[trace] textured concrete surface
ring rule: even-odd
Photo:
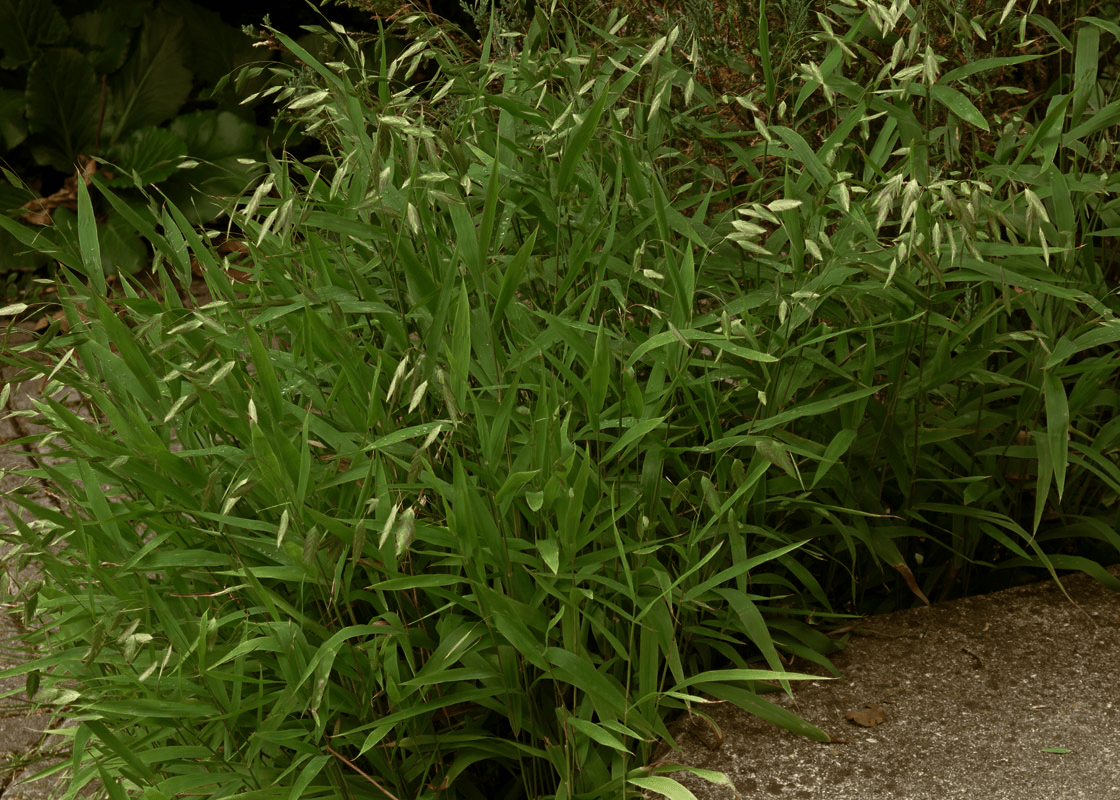
[[[739,794],[680,772],[675,774],[702,800],[764,800],[781,798],[847,800],[939,800],[950,798],[1026,800],[1120,800],[1120,596],[1083,574],[1061,579],[1074,603],[1051,581],[870,618],[854,632],[848,647],[832,659],[842,678],[794,684],[794,696],[771,695],[780,704],[828,733],[836,742],[820,743],[783,731],[724,703],[706,708],[720,730],[694,724],[679,738],[684,752],[666,757],[693,766],[726,772]],[[798,662],[793,671],[827,674]],[[1109,571],[1120,577],[1120,566]]]

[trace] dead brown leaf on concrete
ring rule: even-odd
[[[862,727],[872,727],[887,720],[887,715],[881,707],[875,704],[868,704],[860,708],[849,711],[845,714],[845,718],[853,723]]]

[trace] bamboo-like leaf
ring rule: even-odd
[[[1120,98],[1110,102],[1094,114],[1069,131],[1068,138],[1072,140],[1079,141],[1097,132],[1116,125],[1120,122]],[[1058,108],[1053,108],[1047,117],[1048,121],[1052,114],[1055,118],[1054,125],[1060,118],[1060,112]],[[1028,143],[1033,145],[1035,141],[1034,135]],[[1036,136],[1042,130],[1042,126],[1036,132]],[[1048,133],[1052,129],[1048,127],[1044,133]]]
[[[826,188],[832,184],[832,176],[829,170],[807,143],[803,136],[793,129],[784,126],[771,125],[768,130],[784,141],[795,159],[802,164],[820,187]]]
[[[666,417],[661,417],[645,419],[636,422],[616,441],[612,445],[602,457],[606,462],[617,457],[631,446],[662,425]]]
[[[256,379],[261,389],[269,413],[274,423],[280,421],[283,416],[283,404],[278,380],[275,369],[259,336],[251,324],[246,324],[243,330],[248,341],[251,358],[256,371]]]
[[[771,59],[772,55],[769,42],[769,22],[767,14],[767,5],[766,0],[760,0],[758,12],[758,32],[759,54],[765,83],[767,108],[774,108],[776,100],[776,79]]]
[[[831,742],[829,734],[802,719],[786,709],[764,700],[755,693],[741,687],[728,684],[724,678],[718,678],[711,682],[703,682],[702,687],[704,692],[714,697],[728,701],[758,717],[784,729],[820,742]],[[792,674],[786,673],[786,678],[795,678]]]
[[[990,131],[987,121],[979,111],[965,95],[957,90],[940,83],[929,86],[929,90],[931,97],[959,118],[985,131]]]
[[[491,319],[492,326],[496,329],[500,320],[504,318],[506,310],[522,280],[536,242],[536,238],[539,228],[535,228],[530,233],[525,242],[505,267],[499,291],[494,303],[494,307]]]
[[[601,118],[607,106],[622,89],[605,86],[586,113],[582,122],[571,136],[564,149],[557,175],[557,190],[562,193],[566,191],[573,178],[578,164],[596,133]]]
[[[759,650],[772,670],[777,673],[784,671],[784,667],[778,654],[764,618],[752,600],[744,593],[736,589],[716,588],[715,593],[723,597],[737,616],[748,638]],[[791,691],[787,680],[781,679],[781,684],[786,691]]]
[[[1043,57],[1040,53],[1028,55],[992,57],[975,60],[949,71],[942,75],[939,83],[945,85],[981,72],[1012,66],[1036,60]]]
[[[601,746],[612,748],[620,752],[632,754],[631,750],[627,748],[621,740],[602,726],[590,721],[574,716],[570,716],[565,723]]]
[[[621,691],[590,662],[574,653],[559,648],[551,647],[545,650],[544,654],[558,678],[589,696],[601,720],[611,720],[624,719],[626,715],[627,703]]]
[[[100,296],[105,292],[105,277],[98,237],[98,229],[94,215],[90,193],[84,181],[79,180],[77,192],[78,196],[78,236],[81,255],[86,274]]]
[[[628,778],[628,783],[648,792],[655,792],[672,800],[697,800],[696,796],[685,786],[672,778],[661,776],[649,776]]]
[[[1068,460],[1070,422],[1068,399],[1063,383],[1054,371],[1047,371],[1043,377],[1043,390],[1046,412],[1046,437],[1048,441],[1050,458],[1052,459],[1053,473],[1059,501],[1063,497]]]
[[[130,747],[125,744],[116,736],[108,730],[104,723],[99,720],[86,720],[81,724],[87,728],[115,755],[120,758],[134,770],[136,775],[154,783],[155,775],[151,770]],[[158,711],[160,707],[158,703],[152,709]],[[167,716],[174,716],[176,711],[172,710]],[[163,709],[170,709],[172,704],[170,704]]]
[[[1099,63],[1100,29],[1092,25],[1083,25],[1077,31],[1076,48],[1073,79],[1074,83],[1073,96],[1070,107],[1070,126],[1075,129],[1080,122],[1090,97],[1097,87],[1097,74]]]
[[[600,325],[596,334],[594,350],[594,357],[589,369],[590,399],[590,412],[593,419],[597,418],[602,409],[610,384],[610,375],[611,369],[610,356],[602,324]]]

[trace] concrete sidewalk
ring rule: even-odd
[[[794,699],[776,694],[777,702],[828,733],[837,742],[820,743],[791,734],[725,704],[707,708],[720,730],[694,722],[680,738],[683,754],[669,754],[666,759],[727,773],[742,800],[781,798],[845,800],[1001,800],[1120,800],[1120,595],[1082,574],[1061,579],[1075,604],[1050,580],[998,592],[870,618],[856,630],[847,648],[832,659],[842,679],[794,684]],[[734,800],[734,791],[677,773],[700,800]],[[798,662],[791,671],[827,674]],[[1108,571],[1120,577],[1120,565]]]

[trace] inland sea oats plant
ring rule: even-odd
[[[1051,24],[1074,77],[1002,119],[987,72],[1030,63],[1030,53],[955,64],[931,48],[940,21],[908,5],[851,1],[818,15],[815,51],[782,109],[765,77],[754,94],[714,95],[697,70],[699,48],[675,27],[642,37],[617,12],[596,23],[542,4],[524,31],[505,30],[496,16],[477,46],[419,14],[398,20],[409,44],[394,59],[378,41],[361,47],[337,30],[330,60],[275,33],[301,66],[276,68],[288,122],[323,142],[320,156],[270,158],[265,178],[230,211],[228,232],[249,255],[233,265],[171,204],[154,195],[146,211],[123,203],[100,181],[81,191],[75,240],[50,252],[63,266],[66,328],[2,357],[43,386],[36,414],[50,432],[31,441],[51,456],[25,477],[49,482],[61,508],[15,492],[8,500],[36,517],[7,533],[12,565],[37,561],[45,579],[17,596],[36,656],[3,675],[24,675],[33,700],[65,717],[70,772],[69,797],[92,785],[115,797],[619,797],[651,791],[688,798],[656,751],[679,721],[722,699],[805,736],[828,737],[764,698],[812,672],[828,674],[835,612],[944,594],[971,570],[1080,568],[1111,582],[1098,564],[1118,549],[1117,297],[1102,246],[1116,233],[1114,74],[1098,66],[1119,31],[1096,17]],[[101,274],[93,198],[115,208],[151,246],[159,292],[124,279],[111,296]],[[1031,12],[981,18],[1008,38]],[[205,279],[208,303],[180,298],[193,273]],[[56,399],[69,387],[84,398],[82,414]]]

